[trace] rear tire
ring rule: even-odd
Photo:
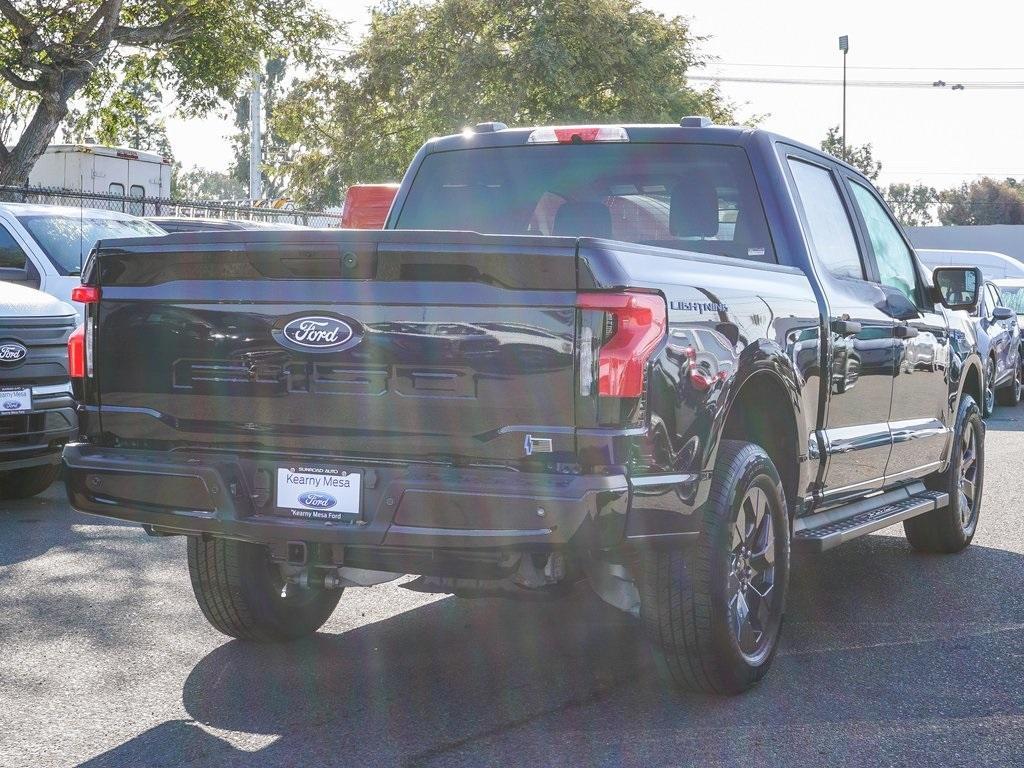
[[[55,464],[27,468],[0,473],[0,499],[9,500],[30,498],[46,490],[60,474],[61,465]]]
[[[994,358],[990,358],[986,364],[985,377],[984,401],[981,408],[983,418],[988,418],[993,415],[996,400],[995,391],[995,378],[996,366]]]
[[[281,642],[294,640],[313,634],[327,621],[340,599],[342,590],[326,590],[304,589],[284,583],[265,546],[225,539],[206,540],[191,535],[188,539],[188,564],[193,590],[200,608],[211,625],[222,633],[239,639],[266,642]]]
[[[776,653],[783,615],[789,563],[789,519],[782,486],[776,467],[761,447],[749,443],[725,440],[721,441],[700,537],[692,554],[677,550],[647,550],[640,557],[641,618],[674,683],[681,689],[732,695],[748,689],[765,676]]]
[[[950,502],[947,506],[904,521],[905,534],[912,547],[921,552],[950,554],[961,551],[970,544],[976,531],[981,507],[984,476],[984,423],[976,403],[969,395],[963,395],[960,403],[949,466],[946,471],[924,479],[930,489],[949,493]]]
[[[1022,375],[1022,366],[1024,366],[1024,359],[1019,359],[1015,372],[1014,377],[1010,384],[1001,389],[997,390],[996,395],[997,402],[1001,405],[1013,407],[1018,405],[1021,401],[1023,376]]]

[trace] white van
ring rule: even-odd
[[[976,266],[980,268],[986,280],[1019,277],[1024,278],[1024,263],[1004,254],[991,251],[947,250],[917,248],[916,252],[922,263],[930,269],[941,266]]]
[[[121,147],[112,147],[90,144],[73,145],[51,145],[46,148],[30,172],[28,182],[30,186],[47,187],[132,198],[169,198],[171,194],[171,160],[157,153]],[[125,212],[144,216],[142,204],[128,201]]]

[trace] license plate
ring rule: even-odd
[[[295,518],[328,522],[339,521],[350,521],[359,516],[361,496],[361,476],[359,472],[334,467],[312,466],[278,467],[276,491],[276,504],[279,514]]]
[[[4,389],[0,390],[0,414],[16,414],[28,412],[32,410],[32,392],[30,388],[21,388],[19,389]]]

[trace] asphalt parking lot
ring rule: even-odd
[[[985,491],[979,532],[972,547],[956,557],[922,556],[909,551],[899,527],[795,564],[783,644],[770,677],[751,694],[733,699],[673,695],[662,685],[658,671],[632,620],[583,593],[571,601],[548,604],[469,601],[411,593],[394,584],[347,592],[331,620],[313,640],[288,646],[260,647],[229,640],[208,627],[191,595],[183,539],[148,539],[140,529],[82,516],[69,510],[59,484],[38,498],[0,508],[0,766],[274,766],[366,765],[452,766],[740,765],[751,766],[969,764],[973,766],[1024,765],[1024,517],[1021,506],[1024,409],[998,411],[989,423]]]

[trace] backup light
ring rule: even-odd
[[[529,144],[570,144],[604,142],[629,142],[629,135],[622,126],[566,126],[564,127],[550,127],[538,128],[531,132],[527,140]]]

